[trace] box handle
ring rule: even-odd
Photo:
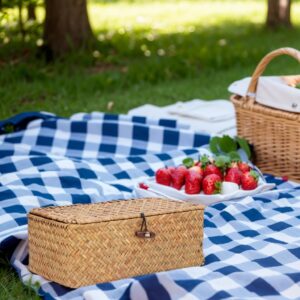
[[[140,230],[135,232],[135,235],[140,238],[147,238],[145,239],[153,238],[155,237],[155,233],[150,231],[148,231],[147,225],[147,221],[145,216],[144,213],[141,213],[142,222]]]

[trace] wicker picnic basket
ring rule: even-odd
[[[235,106],[237,122],[237,127],[238,135],[245,138],[254,146],[255,158],[255,162],[263,172],[279,176],[288,176],[291,180],[300,181],[300,114],[281,110],[269,107],[256,102],[255,95],[259,78],[271,60],[280,55],[288,55],[300,62],[300,52],[291,48],[282,48],[269,53],[265,56],[258,65],[253,74],[248,89],[247,96],[232,95],[231,100]],[[300,76],[285,76],[284,79],[289,85],[294,86],[300,82]]]
[[[149,198],[142,199],[115,201],[93,204],[83,204],[67,206],[33,209],[29,214],[29,269],[47,279],[72,288],[104,282],[150,273],[204,264],[204,259],[202,250],[203,228],[203,217],[204,207],[189,203],[163,199]]]

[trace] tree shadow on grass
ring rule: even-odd
[[[204,70],[216,71],[230,68],[234,66],[255,66],[264,55],[273,50],[282,47],[292,47],[300,49],[300,27],[288,30],[283,28],[276,31],[268,30],[261,26],[248,23],[241,23],[228,22],[208,27],[196,26],[184,32],[158,35],[154,32],[140,30],[133,33],[125,33],[121,35],[117,33],[97,32],[97,37],[101,39],[95,46],[95,51],[100,54],[94,60],[94,64],[109,63],[121,66],[119,70],[112,73],[111,81],[118,81],[123,77],[125,85],[140,81],[155,83],[164,80],[171,80],[198,76]],[[280,68],[276,68],[276,63],[270,70],[286,72],[293,72],[298,66],[296,62],[288,60],[279,63]],[[102,72],[98,72],[101,77]]]
[[[115,31],[96,31],[95,35],[97,39],[87,50],[78,50],[61,59],[49,65],[44,64],[35,58],[35,46],[32,42],[26,45],[27,58],[14,64],[10,62],[1,67],[10,68],[9,76],[5,78],[0,76],[0,80],[3,84],[20,79],[30,82],[37,81],[47,81],[54,77],[71,76],[82,73],[96,81],[99,88],[106,91],[113,90],[116,86],[123,88],[139,83],[155,83],[167,80],[173,80],[199,76],[203,70],[217,71],[228,69],[234,66],[248,67],[250,65],[254,67],[265,54],[274,49],[287,46],[300,49],[300,26],[290,29],[280,29],[276,31],[270,31],[261,26],[247,22],[233,22],[227,21],[215,25],[206,27],[202,25],[188,27],[179,32],[164,34],[158,33],[151,29],[135,29],[128,31],[124,27],[122,33]],[[285,61],[271,67],[275,72],[282,71],[283,73],[296,72],[297,64],[289,59]],[[1,48],[0,55],[6,55],[10,52],[14,53],[14,58],[18,53],[24,53],[24,49],[20,43],[12,41],[10,46],[5,44],[7,51]]]

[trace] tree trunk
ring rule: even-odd
[[[27,19],[30,20],[34,20],[32,21],[36,20],[36,13],[35,9],[36,7],[34,3],[29,3],[27,6]]]
[[[274,28],[282,26],[288,27],[292,27],[290,15],[291,9],[291,0],[268,0],[268,5],[267,22],[266,22],[268,27]]]
[[[86,46],[88,42],[92,37],[92,32],[87,13],[87,4],[86,0],[45,0],[46,17],[44,25],[44,36],[45,44],[54,55],[64,54],[73,49]]]
[[[18,19],[19,29],[21,34],[22,40],[24,43],[26,32],[25,32],[23,16],[22,12],[23,8],[23,4],[22,0],[19,0],[17,4],[18,8]]]

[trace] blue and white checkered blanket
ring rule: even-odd
[[[46,299],[73,300],[85,299],[89,300],[108,299],[232,299],[300,299],[300,186],[268,176],[267,181],[277,183],[277,189],[236,201],[229,201],[208,207],[205,213],[204,253],[206,258],[206,266],[181,269],[85,287],[73,290],[48,281],[28,271],[27,224],[26,214],[35,207],[76,203],[91,203],[117,199],[127,199],[133,196],[132,191],[134,183],[154,174],[154,170],[165,165],[174,165],[180,163],[183,157],[188,155],[196,158],[203,150],[202,146],[208,143],[208,136],[195,133],[173,121],[167,120],[152,120],[144,118],[93,113],[73,115],[69,120],[45,114],[43,119],[31,121],[26,128],[23,123],[18,132],[0,135],[0,249],[10,257],[11,263],[17,271],[22,281],[30,284],[39,283],[38,293]]]

